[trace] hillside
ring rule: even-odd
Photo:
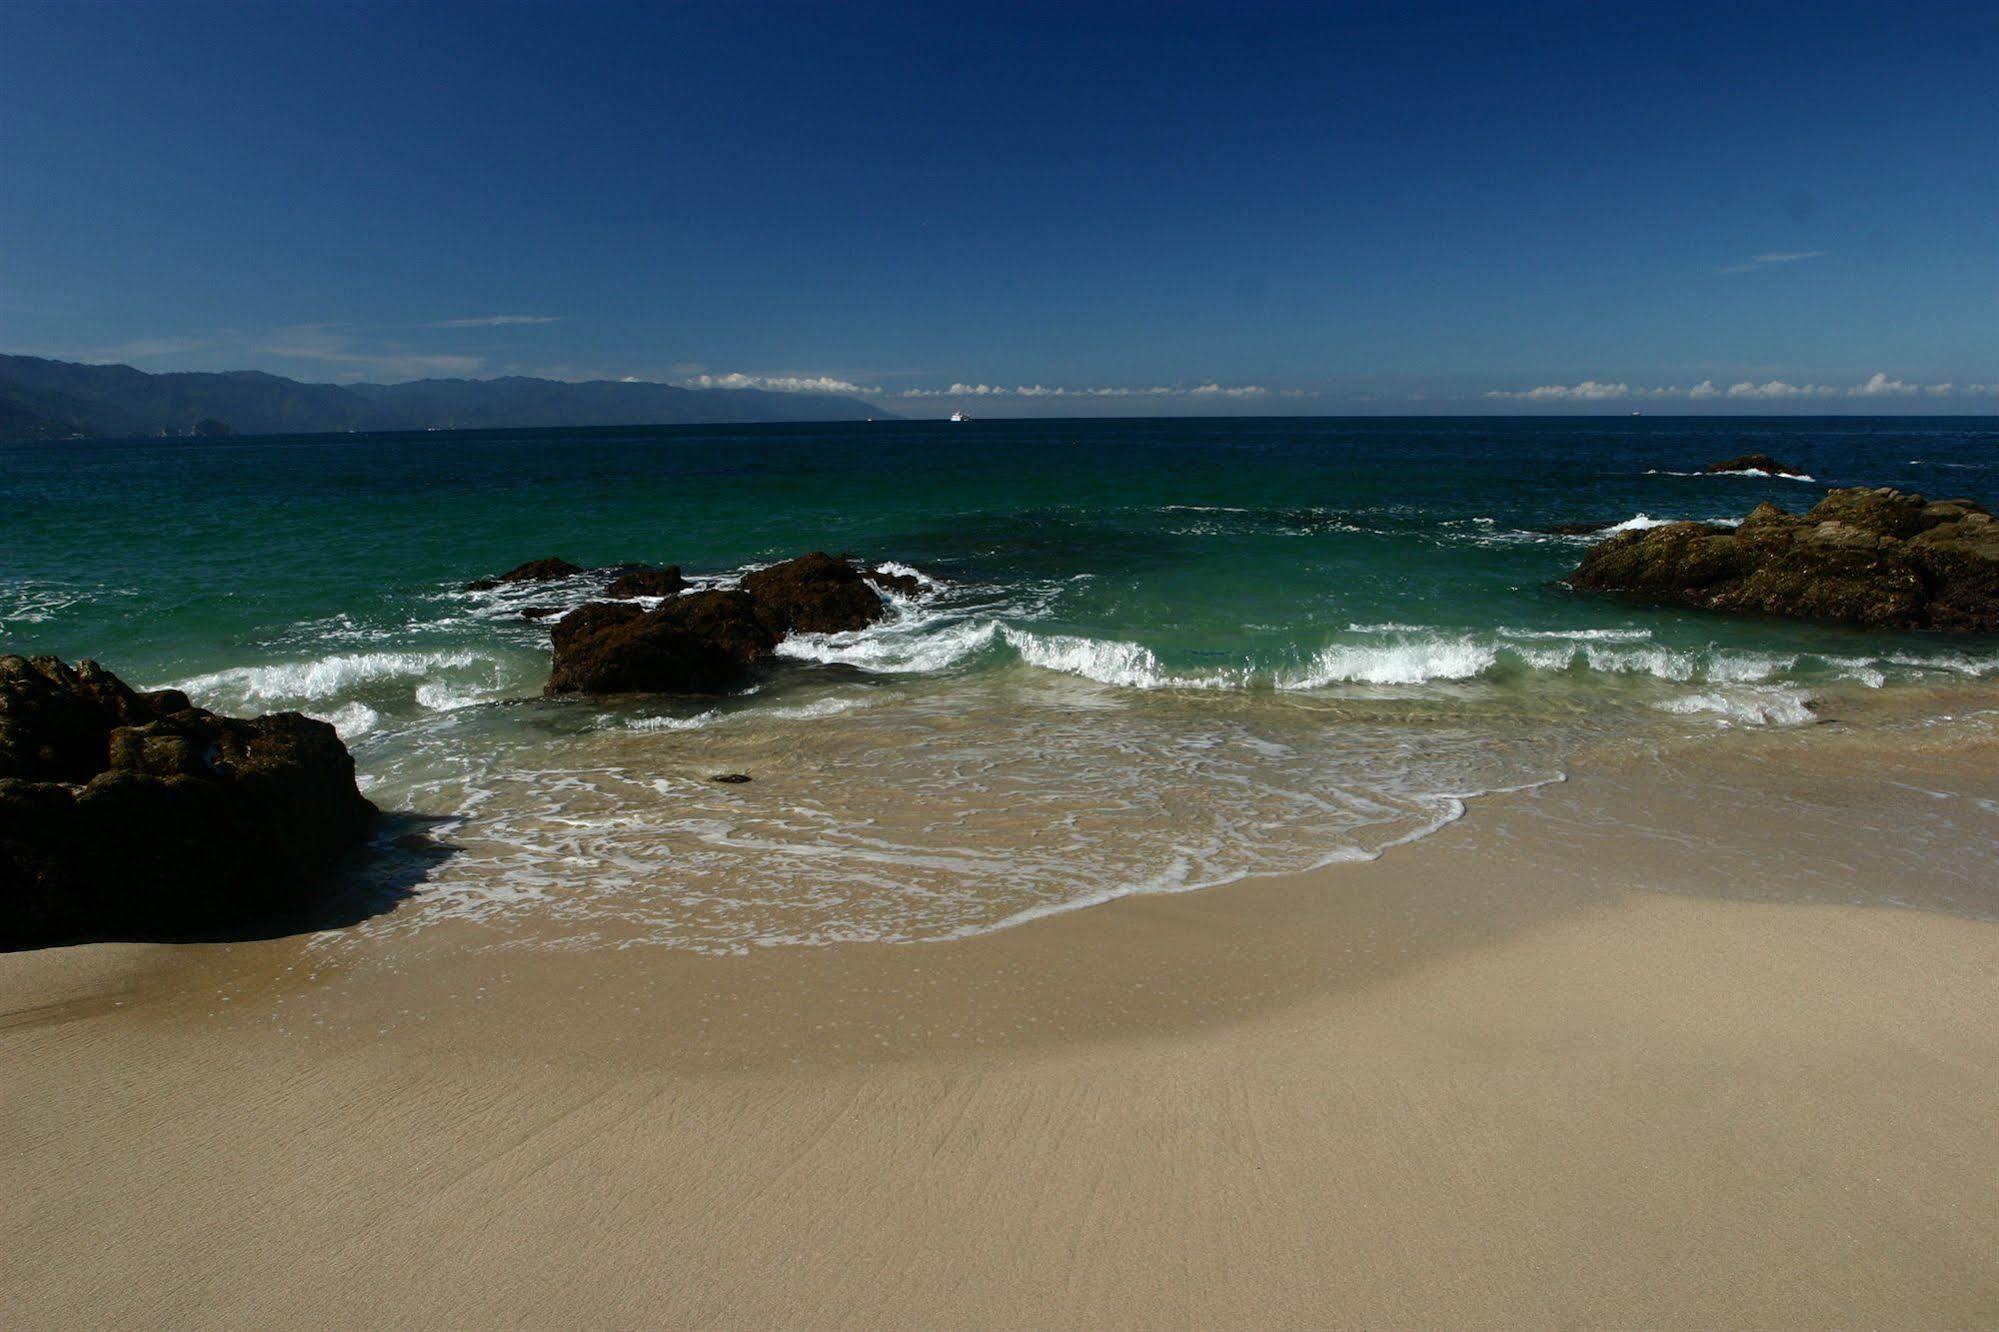
[[[91,365],[23,356],[0,355],[0,441],[191,434],[199,422],[224,423],[238,434],[313,433],[343,431],[853,420],[889,414],[855,397],[729,389],[688,389],[659,383],[608,381],[578,383],[521,377],[486,380],[429,380],[400,384],[315,385],[257,371],[149,374],[125,365]]]

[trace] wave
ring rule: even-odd
[[[1534,640],[1547,639],[1621,641],[1646,641],[1652,638],[1653,630],[1641,628],[1595,628],[1539,630],[1523,629],[1502,626],[1495,631],[1504,638]]]
[[[1816,720],[1809,695],[1797,690],[1764,690],[1732,693],[1712,691],[1688,695],[1656,704],[1659,710],[1675,714],[1712,716],[1718,725],[1795,726]]]
[[[1242,687],[1247,682],[1246,673],[1185,676],[1170,674],[1153,651],[1134,642],[1067,635],[1046,635],[1002,625],[1000,634],[1025,663],[1043,669],[1077,675],[1106,684],[1143,689],[1222,689]]]
[[[420,678],[440,669],[461,669],[491,663],[492,659],[468,650],[440,652],[397,652],[338,654],[314,660],[229,668],[169,684],[195,697],[230,692],[252,700],[307,700],[328,698],[360,685],[401,678]]]
[[[307,713],[332,725],[344,741],[351,742],[377,729],[382,721],[381,715],[375,710],[362,703],[353,702],[326,713]]]
[[[1700,522],[1710,526],[1735,527],[1740,525],[1741,519],[1732,517],[1700,519],[1656,518],[1641,512],[1631,518],[1584,535],[1585,539],[1594,540],[1600,537],[1634,531],[1646,530],[1682,522]]]
[[[996,619],[974,620],[918,613],[876,627],[844,633],[789,635],[776,649],[779,656],[796,660],[845,665],[880,673],[928,673],[941,671],[995,644],[1002,628]]]
[[[1202,891],[1273,874],[1310,872],[1336,865],[1378,861],[1390,850],[1420,841],[1464,818],[1471,800],[1492,796],[1520,793],[1567,781],[1566,773],[1520,783],[1465,792],[1440,792],[1409,798],[1414,803],[1429,805],[1429,818],[1371,848],[1345,846],[1334,849],[1292,869],[1246,871],[1205,878],[1194,876],[1184,858],[1149,880],[1100,888],[1065,899],[1037,903],[990,923],[962,927],[921,942],[947,942],[997,932],[1056,915],[1096,907],[1129,897]]]

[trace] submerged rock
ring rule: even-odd
[[[585,572],[581,567],[559,557],[547,557],[525,563],[496,576],[474,580],[466,585],[466,591],[485,591],[506,584],[552,581],[573,576]]]
[[[1550,524],[1529,529],[1538,533],[1558,535],[1588,535],[1603,531],[1617,525],[1617,520],[1598,522],[1575,522]]]
[[[1765,613],[1883,628],[1999,632],[1999,526],[1983,508],[1967,500],[1932,501],[1888,488],[1835,490],[1806,514],[1794,515],[1772,504],[1759,505],[1735,530],[1698,523],[1678,523],[1618,535],[1591,548],[1568,580],[1571,586],[1714,610]]]
[[[743,577],[742,588],[754,601],[758,615],[776,636],[794,632],[829,633],[862,629],[886,616],[888,609],[878,592],[851,562],[820,552],[812,553],[755,571]]]
[[[732,785],[749,783],[753,780],[749,775],[740,773],[724,773],[711,776],[710,780],[715,783]]]
[[[626,599],[641,597],[668,597],[677,595],[688,586],[678,565],[664,568],[635,567],[621,571],[616,579],[609,584],[605,593],[608,597]]]
[[[767,628],[750,596],[740,591],[707,591],[677,597],[649,611],[631,602],[591,602],[571,612],[552,627],[553,671],[545,689],[549,694],[635,692],[701,693],[723,691],[743,681],[774,649],[779,637]]]
[[[358,792],[351,758],[331,725],[292,712],[239,720],[197,709],[179,691],[136,692],[90,660],[72,669],[53,657],[0,656],[0,947],[14,948],[85,939],[168,938],[239,927],[306,905],[331,861],[366,837],[376,811]]]
[[[1702,469],[1706,474],[1719,474],[1757,471],[1777,476],[1800,477],[1804,475],[1802,471],[1762,454],[1750,454],[1710,464]]]

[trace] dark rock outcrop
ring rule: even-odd
[[[196,708],[179,691],[137,692],[91,661],[72,669],[53,658],[0,657],[0,949],[86,939],[169,938],[238,928],[307,906],[331,862],[366,837],[376,812],[356,788],[352,759],[331,725],[292,713],[237,720]]]
[[[499,575],[475,580],[466,585],[466,591],[484,591],[506,584],[552,581],[573,576],[584,572],[581,567],[558,557],[546,557],[525,563]]]
[[[879,621],[888,613],[886,604],[854,564],[819,551],[752,572],[742,579],[742,589],[754,600],[758,615],[775,636],[795,632],[830,633],[857,630]]]
[[[591,602],[567,614],[552,627],[553,670],[546,693],[681,692],[718,692],[743,681],[775,648],[779,637],[767,627],[750,595],[741,591],[705,591],[672,599],[649,611],[629,602]]]
[[[1617,524],[1613,521],[1601,522],[1559,523],[1536,527],[1530,530],[1540,533],[1558,535],[1587,535],[1597,533]]]
[[[638,567],[625,570],[606,588],[606,595],[613,598],[668,597],[677,595],[688,586],[679,566],[669,566],[665,568]]]
[[[1738,473],[1752,471],[1759,471],[1778,476],[1804,476],[1800,470],[1761,454],[1750,454],[1710,464],[1703,468],[1703,472],[1711,474]]]
[[[882,590],[903,596],[918,596],[930,590],[932,586],[924,580],[912,574],[895,573],[875,564],[863,570],[863,578]]]
[[[1682,522],[1616,536],[1591,548],[1568,581],[1575,588],[1621,593],[1642,599],[1723,611],[1757,612],[1885,628],[1999,632],[1999,526],[1987,511],[1966,499],[1935,502],[1887,488],[1835,490],[1806,514],[1796,515],[1763,503],[1736,529]]]
[[[923,580],[874,568],[861,569],[850,558],[816,552],[748,573],[738,589],[675,594],[685,585],[678,569],[629,569],[606,590],[613,597],[665,596],[651,611],[628,600],[591,602],[567,614],[553,626],[553,669],[546,693],[717,692],[739,685],[773,657],[777,645],[787,634],[844,632],[865,628],[890,614],[880,587],[916,595],[928,589]]]

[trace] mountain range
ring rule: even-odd
[[[0,442],[170,435],[285,434],[326,432],[859,420],[892,415],[860,399],[839,395],[740,389],[692,389],[655,382],[601,380],[573,382],[523,377],[424,380],[394,384],[312,384],[257,371],[150,374],[125,365],[96,365],[0,354]]]

